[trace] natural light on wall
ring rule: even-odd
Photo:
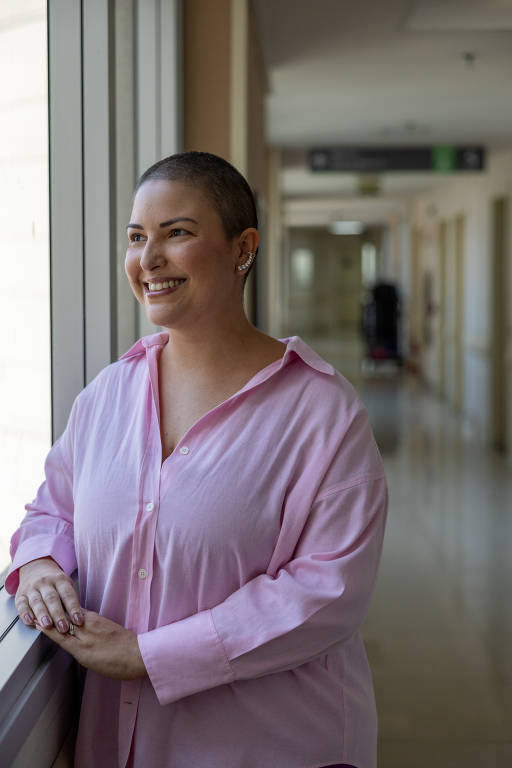
[[[362,246],[361,252],[362,264],[362,281],[365,288],[371,288],[375,284],[377,271],[376,248],[373,243],[366,242]]]
[[[17,0],[0,3],[0,72],[4,73],[0,95],[0,221],[4,286],[0,312],[0,324],[4,341],[0,364],[0,495],[2,507],[0,518],[0,573],[9,563],[9,540],[25,513],[24,505],[33,500],[44,477],[44,460],[51,444],[50,335],[47,71],[47,38],[46,3],[39,0]]]
[[[292,252],[291,263],[292,278],[296,287],[305,289],[310,288],[313,282],[314,274],[314,254],[310,249],[304,248],[297,248]]]

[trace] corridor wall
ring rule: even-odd
[[[257,313],[265,280],[265,231],[264,221],[267,204],[267,153],[265,141],[265,120],[264,97],[267,85],[258,35],[250,0],[219,0],[215,3],[205,0],[183,0],[183,118],[184,124],[183,149],[205,151],[220,155],[232,163],[248,180],[257,198],[262,226],[262,242],[256,263],[250,273],[244,295],[245,307],[248,316],[253,322],[258,320]]]
[[[423,343],[421,360],[423,376],[432,387],[445,390],[447,398],[456,406],[457,374],[462,378],[460,411],[475,434],[487,443],[492,441],[493,268],[493,211],[496,199],[512,200],[512,149],[489,150],[487,168],[483,173],[467,173],[441,178],[436,188],[411,200],[411,224],[419,234],[420,281],[424,282],[427,274],[431,275],[433,289],[431,310],[433,328],[438,329],[442,304],[443,280],[446,294],[444,324],[455,324],[454,312],[461,311],[461,370],[457,371],[453,362],[445,358],[444,381],[443,387],[439,345],[443,342],[439,334],[434,333],[429,343]],[[512,457],[512,234],[509,228],[505,235],[507,285],[505,293],[506,318],[505,343],[498,353],[504,356],[506,375],[507,446],[509,458]],[[454,307],[459,269],[461,306]],[[445,262],[446,273],[441,277],[439,265]],[[447,241],[442,244],[443,222]],[[425,312],[425,307],[416,307],[414,311]],[[445,258],[439,257],[445,247]]]

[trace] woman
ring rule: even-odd
[[[387,512],[386,479],[365,409],[349,383],[297,336],[276,340],[254,328],[243,312],[243,285],[258,249],[257,214],[249,185],[231,165],[212,154],[193,152],[169,157],[149,168],[138,182],[130,221],[125,268],[132,289],[151,321],[167,331],[143,337],[117,361],[103,369],[75,399],[65,431],[50,449],[45,465],[45,479],[10,545],[13,561],[5,583],[22,620],[52,638],[87,668],[74,766],[101,768],[310,768],[341,764],[375,768],[377,723],[372,681],[359,629],[368,609],[380,558]],[[77,567],[80,595],[76,595],[70,576]]]

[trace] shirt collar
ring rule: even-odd
[[[299,356],[306,364],[322,373],[333,375],[335,371],[334,367],[326,361],[298,336],[280,338],[279,341],[287,344],[287,348],[284,354],[280,367],[282,367],[295,357]]]
[[[142,337],[126,352],[118,358],[121,360],[145,353],[146,349],[153,346],[162,346],[166,344],[168,340],[168,336],[167,332],[160,332]]]
[[[334,367],[326,361],[298,336],[280,338],[279,340],[287,345],[287,347],[280,364],[279,369],[288,364],[295,357],[300,357],[305,363],[319,372],[331,375],[335,373]],[[119,359],[121,360],[145,353],[146,349],[153,346],[164,346],[168,341],[168,332],[160,332],[142,337],[126,352]]]

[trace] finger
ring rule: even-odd
[[[32,589],[27,595],[28,601],[37,622],[47,628],[52,626],[53,622],[48,608],[40,592]]]
[[[57,580],[56,584],[61,600],[68,614],[71,618],[73,622],[79,626],[83,626],[83,611],[80,605],[77,593],[70,582],[66,580]]]
[[[41,595],[49,610],[53,623],[60,633],[66,634],[69,628],[69,623],[64,610],[59,594],[54,587],[46,587],[41,589]]]
[[[34,624],[35,628],[40,631],[55,642],[62,646],[65,646],[68,638],[68,637],[72,637],[66,633],[61,632],[54,626],[49,627],[45,627],[40,624],[36,620]]]
[[[26,624],[32,627],[35,617],[29,605],[26,595],[22,594],[15,598],[15,603],[16,609],[21,620]]]

